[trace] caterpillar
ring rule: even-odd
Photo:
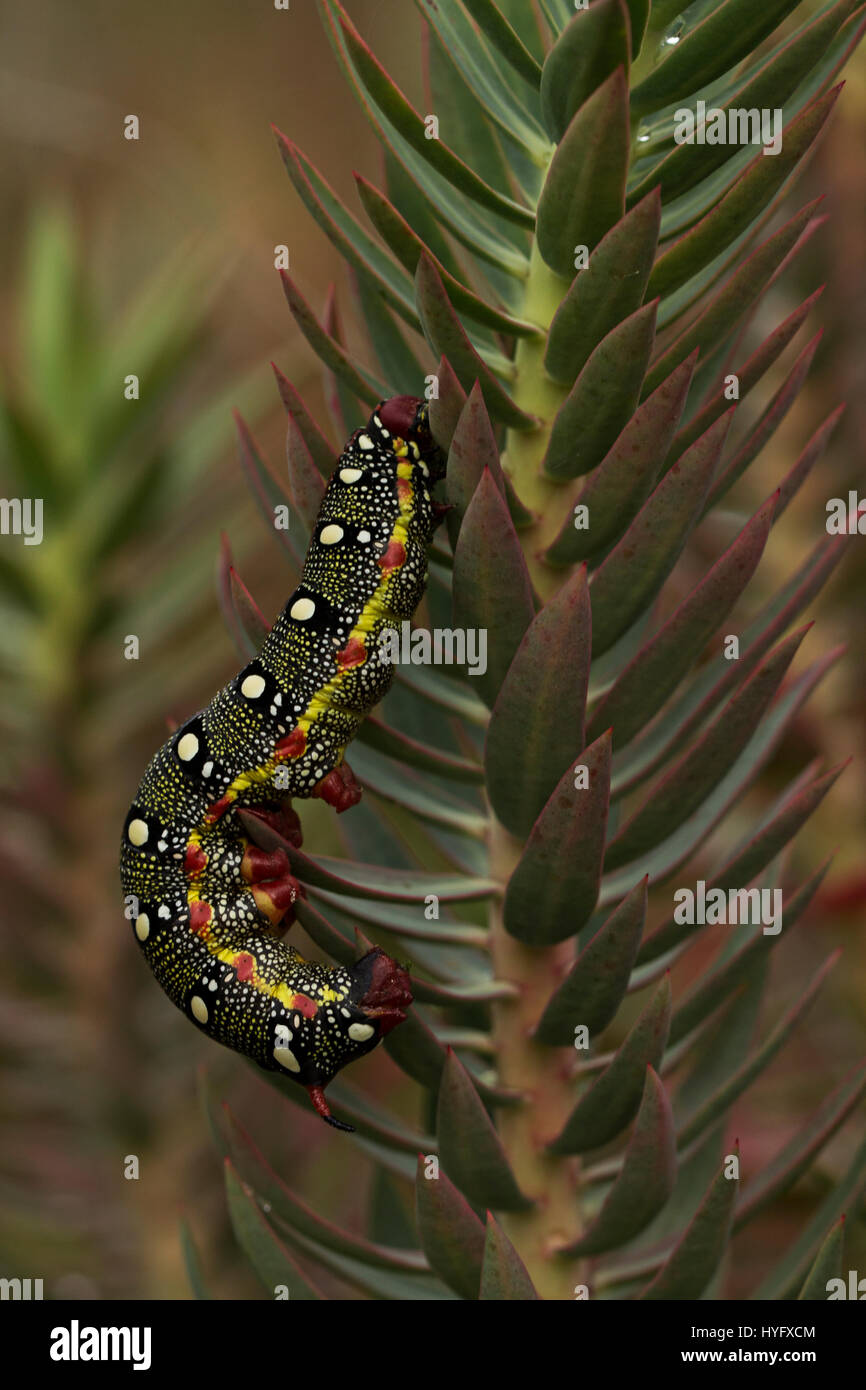
[[[362,791],[344,760],[345,748],[391,683],[393,669],[377,643],[381,631],[413,616],[427,585],[427,547],[446,507],[431,499],[431,488],[445,473],[444,456],[432,440],[425,402],[404,395],[382,402],[347,444],[325,489],[300,580],[255,658],[201,711],[177,728],[149,763],[124,823],[120,861],[121,881],[135,937],[155,977],[173,1003],[207,1036],[306,1087],[316,1112],[338,1129],[352,1129],[332,1115],[323,1090],[345,1064],[370,1052],[405,1017],[412,1000],[408,972],[376,947],[350,968],[308,962],[283,938],[302,890],[284,850],[267,852],[250,842],[236,812],[251,807],[291,844],[301,845],[301,826],[290,799],[320,797],[341,813],[358,802]]]

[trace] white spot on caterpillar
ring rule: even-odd
[[[210,991],[216,991],[218,988],[218,982],[216,979],[212,979],[209,983],[208,987]]]
[[[348,1033],[349,1037],[354,1041],[361,1043],[368,1041],[373,1036],[374,1028],[370,1024],[354,1023],[349,1026]]]
[[[199,750],[199,741],[197,737],[194,733],[188,732],[181,737],[177,745],[177,754],[181,761],[190,761],[196,756]]]
[[[296,1073],[300,1071],[300,1063],[288,1046],[275,1046],[273,1050],[274,1059],[281,1065],[290,1071]]]
[[[345,467],[340,470],[340,477],[341,481],[347,484],[352,484],[362,477],[362,470],[357,468],[349,467]]]
[[[210,777],[213,771],[214,766],[213,761],[209,760],[202,765],[202,776],[206,778]]]
[[[290,617],[299,621],[305,621],[311,618],[315,612],[315,604],[311,598],[303,597],[295,601],[290,610]]]
[[[142,819],[134,819],[130,822],[127,833],[130,843],[137,847],[142,846],[147,841],[149,832],[147,825]]]
[[[373,441],[368,434],[362,434],[358,440],[359,447],[365,451],[373,450],[375,446]]]
[[[137,938],[142,942],[146,941],[150,932],[150,922],[147,913],[140,913],[136,920],[134,928]]]
[[[321,531],[319,539],[322,544],[328,546],[336,544],[343,539],[344,533],[342,526],[334,524],[330,524]]]
[[[249,699],[256,699],[260,697],[266,688],[266,683],[264,678],[260,674],[254,673],[247,676],[242,683],[240,687],[242,695]]]
[[[197,994],[191,997],[190,1006],[193,1016],[199,1023],[203,1024],[207,1023],[209,1015],[207,1006],[204,1001]]]
[[[168,919],[171,915],[169,907],[163,903],[158,910],[158,916],[163,919]]]
[[[159,851],[164,852],[167,848],[167,842],[162,839],[157,842],[157,847]]]
[[[372,539],[370,531],[362,530],[358,532],[357,540],[362,544],[368,544]]]

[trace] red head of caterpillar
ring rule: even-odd
[[[377,947],[350,968],[307,962],[283,938],[302,888],[292,872],[292,852],[300,843],[300,825],[290,798],[322,797],[341,812],[357,802],[361,790],[342,758],[361,721],[388,690],[393,668],[377,656],[379,634],[397,618],[410,620],[426,587],[427,547],[442,510],[429,491],[445,471],[445,459],[430,435],[425,402],[405,396],[382,402],[346,445],[325,491],[300,580],[258,654],[206,707],[173,733],[149,764],[126,820],[120,852],[123,892],[137,903],[133,932],[154,974],[173,1002],[207,1035],[307,1087],[317,1111],[335,1125],[322,1090],[344,1065],[370,1051],[405,1018],[412,999],[408,973]],[[267,850],[251,842],[247,812],[276,835]]]

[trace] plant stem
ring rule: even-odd
[[[502,1215],[503,1226],[524,1262],[542,1299],[572,1299],[575,1285],[581,1282],[580,1261],[568,1261],[553,1253],[564,1241],[576,1239],[580,1229],[577,1161],[547,1156],[543,1147],[559,1133],[574,1104],[575,1060],[564,1052],[536,1045],[530,1037],[553,991],[573,961],[573,944],[567,941],[553,948],[534,949],[525,946],[508,934],[503,924],[501,899],[490,908],[491,953],[495,978],[511,981],[520,992],[516,998],[497,1002],[493,1007],[493,1033],[500,1082],[523,1093],[524,1105],[502,1108],[497,1117],[498,1132],[521,1191],[538,1201],[530,1211]],[[496,878],[506,881],[518,859],[523,846],[494,820],[490,837],[491,870]]]
[[[545,339],[521,339],[514,355],[517,372],[512,393],[517,404],[540,420],[539,428],[532,431],[508,431],[502,461],[520,499],[535,516],[533,524],[520,534],[532,580],[540,596],[545,599],[560,586],[568,571],[552,569],[539,558],[540,553],[553,539],[561,527],[569,493],[561,484],[546,478],[541,469],[553,421],[568,393],[568,388],[551,380],[544,367],[546,332],[570,285],[545,264],[533,242],[522,310],[524,316],[545,330]]]

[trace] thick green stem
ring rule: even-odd
[[[535,431],[508,431],[502,462],[520,499],[533,514],[534,522],[520,534],[533,583],[540,596],[546,598],[562,583],[564,572],[553,569],[541,560],[540,553],[557,533],[562,523],[566,494],[563,486],[546,478],[541,470],[553,421],[568,393],[567,388],[553,381],[544,368],[545,339],[522,339],[517,347],[515,361],[517,372],[511,393],[520,407],[538,418],[540,425]],[[522,311],[525,317],[547,331],[569,285],[544,263],[533,243]]]
[[[530,949],[517,941],[504,929],[501,900],[490,909],[491,948],[495,977],[515,983],[518,997],[497,1002],[493,1010],[493,1035],[501,1083],[522,1093],[524,1104],[500,1112],[498,1123],[502,1141],[520,1188],[536,1202],[530,1211],[504,1216],[504,1225],[542,1298],[573,1299],[575,1286],[582,1282],[580,1262],[559,1257],[557,1250],[580,1232],[579,1167],[576,1161],[549,1157],[544,1146],[560,1132],[574,1104],[575,1054],[534,1044],[531,1036],[550,997],[573,961],[573,944],[567,941],[551,949]],[[567,394],[567,388],[551,380],[544,367],[545,339],[522,339],[516,351],[513,395],[518,404],[541,422],[535,431],[509,431],[502,461],[523,504],[533,513],[533,522],[519,534],[535,589],[545,599],[562,583],[568,571],[551,569],[539,556],[561,527],[568,494],[562,486],[546,478],[541,470],[553,420]],[[547,331],[570,285],[546,266],[533,244],[522,314]],[[490,832],[491,873],[505,885],[524,847],[494,819]]]

